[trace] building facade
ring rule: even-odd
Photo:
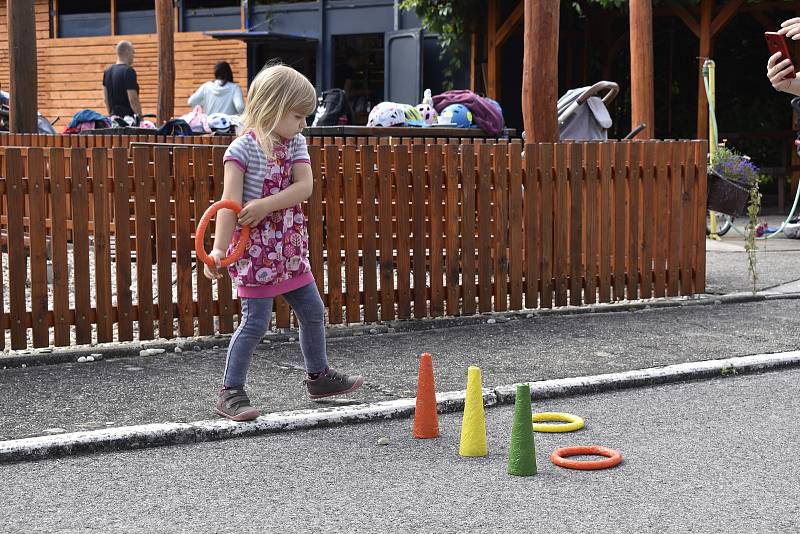
[[[438,93],[442,86],[441,63],[436,36],[423,33],[416,15],[400,10],[396,0],[332,0],[275,2],[251,0],[175,0],[175,114],[188,112],[187,99],[200,84],[212,78],[214,63],[223,59],[232,65],[235,80],[246,91],[247,82],[267,63],[276,60],[292,65],[310,78],[319,91],[332,87],[348,87],[353,104],[362,121],[369,106],[386,99],[417,103],[425,86]],[[51,120],[60,116],[64,120],[84,108],[104,111],[102,76],[104,69],[115,61],[114,45],[123,38],[131,41],[136,49],[134,66],[138,75],[143,112],[154,113],[156,108],[157,44],[153,1],[137,0],[35,0],[38,70],[38,103],[40,112]],[[0,86],[7,89],[9,84],[7,35],[5,2],[0,2]],[[456,80],[456,87],[466,87],[466,80]]]

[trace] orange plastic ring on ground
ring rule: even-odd
[[[610,468],[616,466],[623,460],[620,452],[616,450],[596,445],[590,446],[577,446],[561,448],[553,452],[551,456],[551,460],[555,465],[566,468],[581,470],[594,470]],[[601,460],[587,461],[572,460],[565,458],[577,455],[597,455],[607,457]]]
[[[231,200],[220,200],[211,205],[204,213],[196,229],[195,242],[195,247],[198,259],[210,267],[214,267],[214,260],[208,256],[204,248],[204,238],[208,223],[213,216],[221,209],[230,209],[238,214],[241,210],[241,206],[237,203]],[[227,267],[239,259],[243,255],[245,247],[249,239],[250,230],[250,226],[242,226],[239,241],[234,248],[230,255],[220,261],[221,267]]]

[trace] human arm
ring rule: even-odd
[[[129,67],[125,73],[125,87],[131,108],[136,115],[141,116],[142,112],[141,103],[139,97],[139,87],[136,72],[133,68]]]
[[[236,226],[236,215],[232,210],[222,209],[217,212],[214,244],[209,255],[216,262],[214,267],[204,265],[204,275],[210,279],[219,279],[222,275],[219,271],[221,259],[225,257],[231,238]],[[233,161],[226,161],[224,165],[224,174],[222,200],[232,200],[238,204],[242,202],[244,174],[241,168]]]
[[[248,202],[240,212],[238,220],[241,225],[256,225],[270,213],[294,206],[301,203],[310,197],[313,190],[313,175],[310,163],[304,161],[292,164],[292,184],[285,189],[275,194]]]
[[[245,106],[241,89],[238,85],[236,85],[233,96],[233,103],[237,114],[241,115],[243,113]]]
[[[108,113],[108,115],[111,115],[111,107],[109,93],[108,89],[105,85],[103,88],[104,92],[104,100],[106,109]]]
[[[189,107],[193,108],[198,105],[203,106],[204,102],[204,83],[190,96],[187,102]]]
[[[141,116],[142,114],[142,110],[140,101],[138,91],[129,89],[128,88],[127,93],[131,108],[136,115]]]

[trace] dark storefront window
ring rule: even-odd
[[[241,29],[241,0],[183,0],[183,10],[182,31],[207,31],[233,29]]]
[[[380,33],[370,34],[348,35],[334,36],[334,70],[333,75],[334,87],[345,89],[354,112],[356,124],[366,124],[370,108],[383,100],[384,90],[384,34]]]
[[[156,33],[155,11],[152,2],[143,2],[140,0],[116,0],[117,22],[117,34],[123,35],[130,34],[141,34]]]
[[[58,21],[58,37],[78,37],[111,35],[111,0],[83,0],[79,2],[59,2],[58,11],[55,15]]]

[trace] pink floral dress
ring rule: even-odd
[[[239,298],[260,298],[273,297],[300,288],[314,281],[308,257],[308,235],[306,219],[300,204],[269,214],[257,225],[251,228],[250,237],[243,256],[228,268],[230,276],[235,281]],[[274,158],[268,159],[251,131],[233,141],[226,152],[224,161],[234,161],[244,172],[243,205],[252,200],[276,194],[285,189],[292,183],[292,165],[300,163],[310,163],[304,136],[300,134],[274,148]],[[228,253],[238,241],[241,230],[237,225]]]

